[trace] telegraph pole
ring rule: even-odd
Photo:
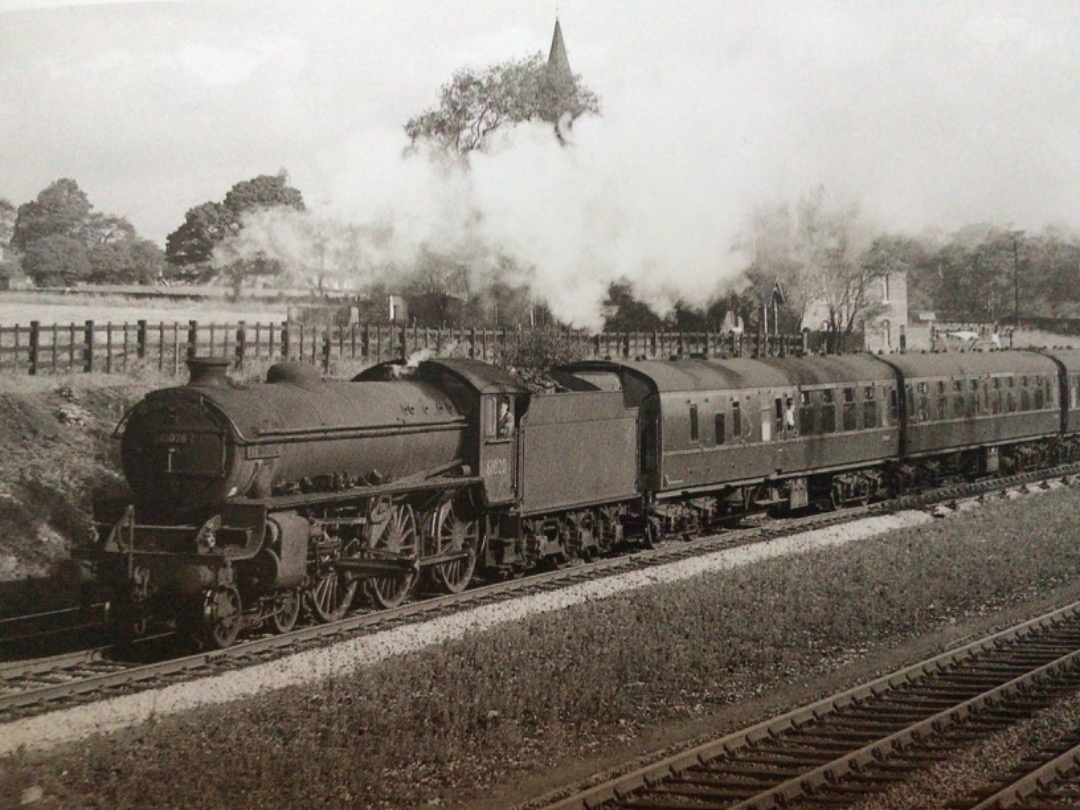
[[[1014,331],[1019,328],[1019,272],[1018,249],[1018,234],[1014,232],[1013,237],[1014,280]]]

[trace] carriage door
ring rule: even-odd
[[[489,504],[503,503],[513,500],[515,495],[516,459],[516,438],[518,434],[516,404],[514,396],[503,394],[481,396],[481,420],[483,431],[480,453],[480,475],[484,479],[485,497]]]

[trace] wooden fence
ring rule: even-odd
[[[0,373],[56,374],[88,372],[119,373],[145,367],[176,375],[186,370],[186,359],[196,356],[225,356],[233,359],[235,368],[287,359],[314,363],[330,374],[342,360],[371,363],[408,356],[424,349],[443,356],[465,356],[496,362],[511,357],[532,337],[532,332],[513,329],[433,329],[382,324],[356,324],[349,326],[317,326],[286,322],[264,323],[201,324],[194,320],[186,323],[126,323],[40,324],[0,326]],[[611,332],[592,335],[575,329],[556,332],[558,342],[588,358],[664,358],[675,356],[733,357],[783,354],[818,350],[811,335],[738,335],[729,333],[653,332]]]

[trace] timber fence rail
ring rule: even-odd
[[[330,326],[285,322],[204,324],[196,321],[103,323],[89,320],[82,323],[54,324],[0,325],[0,374],[124,373],[138,369],[153,369],[176,376],[186,371],[186,359],[197,356],[225,356],[233,359],[236,371],[265,362],[292,360],[314,363],[330,374],[341,361],[377,362],[404,357],[426,350],[436,355],[470,357],[498,363],[512,357],[535,336],[533,331],[503,328],[495,329],[430,328],[381,324]],[[675,356],[746,357],[816,351],[814,335],[743,335],[727,332],[609,332],[593,334],[571,329],[535,330],[582,356],[591,358],[656,359]]]

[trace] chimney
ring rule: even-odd
[[[187,386],[219,388],[227,387],[229,383],[226,373],[232,361],[226,357],[195,357],[188,359],[187,365],[191,374]]]

